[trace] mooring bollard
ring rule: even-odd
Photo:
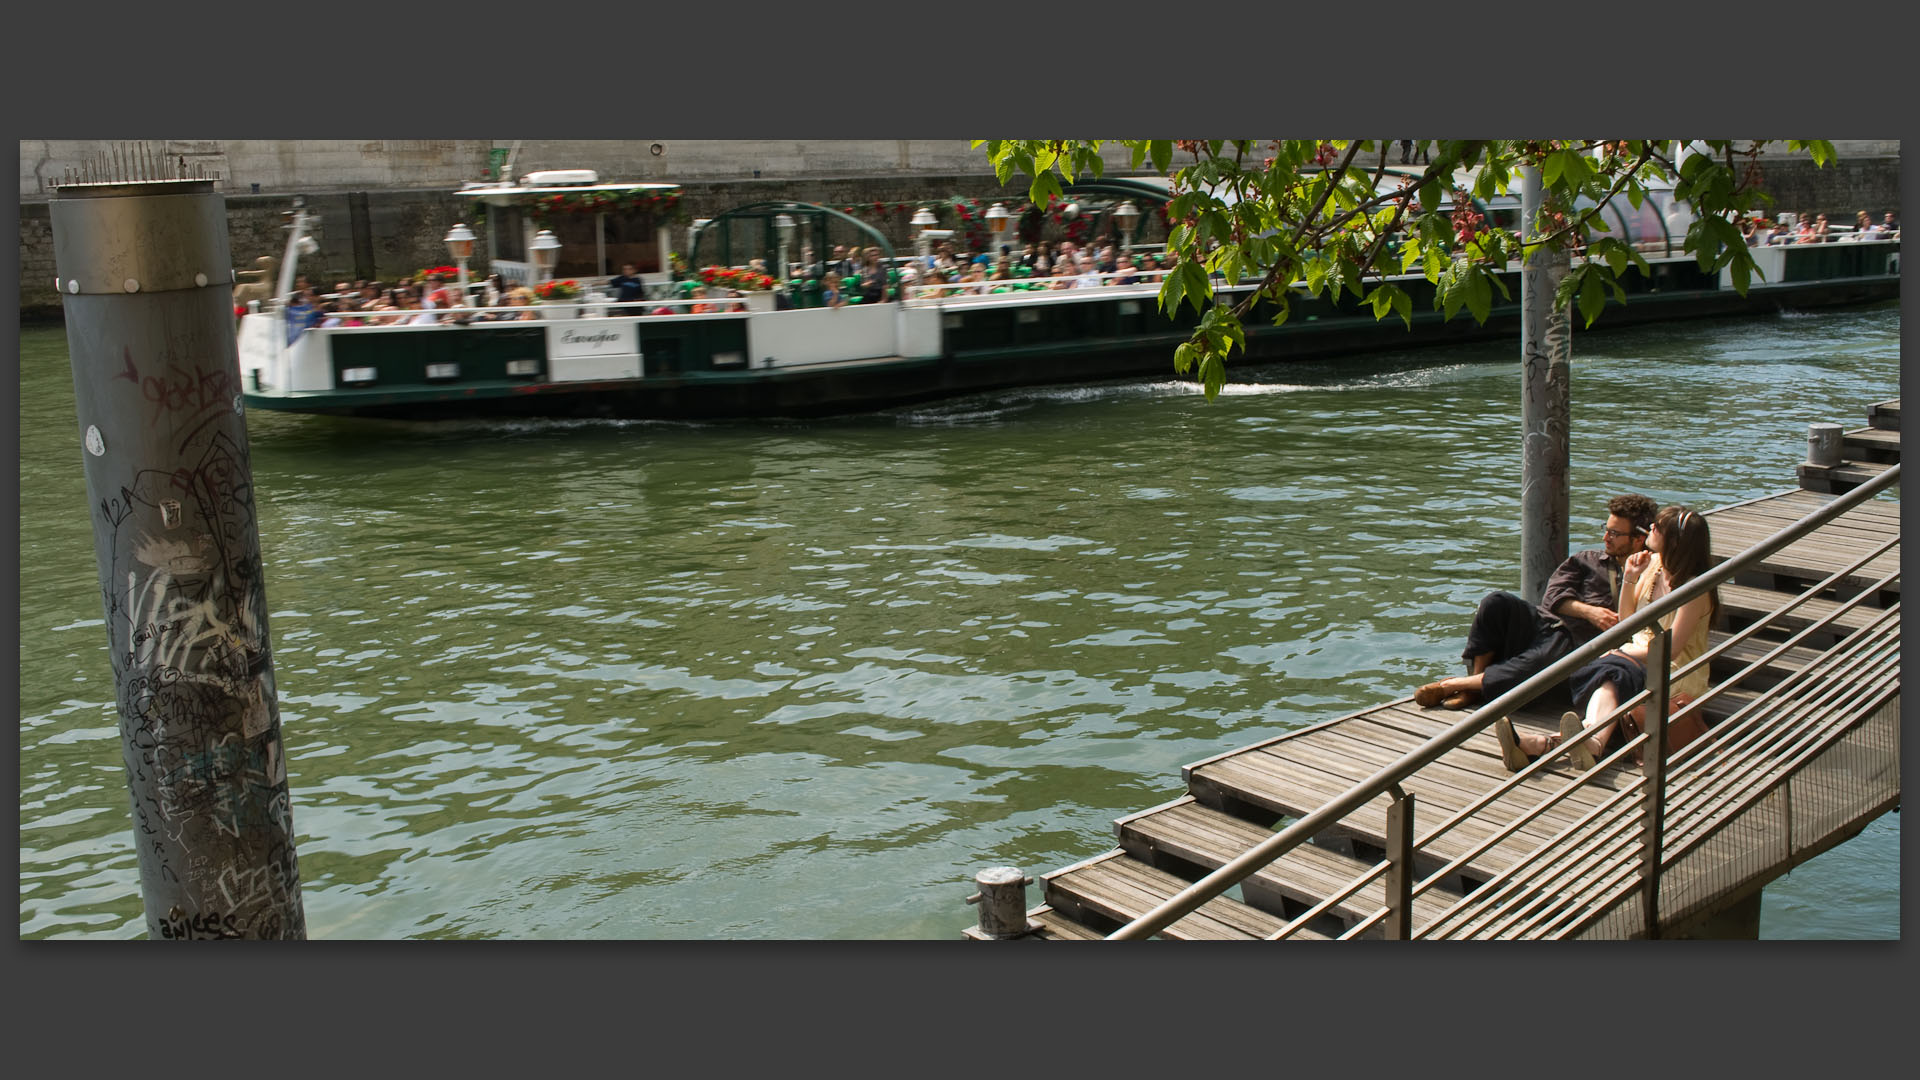
[[[1811,423],[1808,430],[1808,464],[1817,466],[1830,467],[1838,466],[1842,459],[1842,425],[1827,423]]]
[[[117,702],[148,936],[157,939],[306,937],[269,640],[265,594],[232,310],[233,282],[224,205],[209,179],[118,178],[58,187],[49,208],[75,388],[78,425]]]
[[[969,935],[990,940],[1003,940],[1026,936],[1032,929],[1026,916],[1027,909],[1025,887],[1033,881],[1020,870],[1012,867],[995,867],[976,874],[975,883],[980,891],[967,898],[967,903],[979,905],[978,927]]]

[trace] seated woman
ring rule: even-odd
[[[840,275],[832,271],[828,271],[823,278],[820,296],[822,305],[829,308],[837,308],[845,306],[844,294]]]
[[[1504,717],[1494,727],[1508,768],[1524,767],[1524,756],[1541,753],[1564,740],[1575,740],[1568,757],[1576,770],[1589,770],[1612,742],[1617,728],[1634,725],[1633,717],[1607,719],[1620,704],[1646,689],[1645,663],[1654,632],[1646,626],[1628,644],[1576,670],[1569,680],[1577,710],[1562,714],[1559,739],[1516,732]],[[1711,532],[1703,515],[1682,506],[1667,506],[1657,515],[1644,550],[1629,557],[1623,571],[1619,614],[1622,619],[1686,584],[1711,566]],[[1718,609],[1717,589],[1710,589],[1658,621],[1672,633],[1670,670],[1677,671],[1707,651],[1709,626]],[[1669,690],[1670,711],[1705,693],[1709,679],[1705,664],[1676,679]]]

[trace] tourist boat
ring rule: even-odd
[[[272,300],[241,316],[238,332],[245,402],[255,409],[412,419],[483,416],[714,417],[801,416],[850,412],[1012,386],[1170,374],[1172,352],[1198,321],[1188,304],[1169,317],[1158,308],[1156,274],[1129,286],[955,294],[955,288],[908,290],[903,298],[837,307],[809,306],[810,296],[749,292],[718,306],[683,295],[673,277],[668,215],[679,189],[672,184],[604,184],[590,171],[557,171],[460,189],[487,244],[488,271],[518,283],[549,275],[581,281],[592,290],[578,302],[539,305],[537,320],[313,328],[288,336],[285,307]],[[1685,206],[1658,191],[1639,208],[1607,206],[1611,234],[1629,237],[1650,263],[1650,273],[1625,275],[1628,304],[1613,301],[1594,329],[1672,319],[1862,303],[1898,296],[1898,240],[1759,248],[1761,274],[1742,298],[1724,273],[1709,275],[1679,249]],[[1398,280],[1413,296],[1412,327],[1343,299],[1296,297],[1289,320],[1277,327],[1257,309],[1245,320],[1248,361],[1305,358],[1515,335],[1519,320],[1519,271],[1514,267],[1485,324],[1432,310],[1432,286],[1419,274]],[[687,246],[694,266],[705,251],[716,265],[789,267],[843,242],[894,251],[880,230],[841,210],[809,203],[758,203],[694,224]],[[1159,206],[1169,197],[1164,178],[1102,179],[1068,189],[1098,229],[1125,223],[1128,243],[1149,234],[1137,205]],[[597,292],[624,262],[638,265],[649,299],[624,306]],[[295,218],[276,296],[289,296],[305,227]],[[1483,203],[1482,212],[1503,227],[1518,221],[1516,195]],[[557,241],[559,256],[551,268],[538,261]],[[1222,287],[1220,298],[1231,302],[1240,290]]]

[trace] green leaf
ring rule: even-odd
[[[1056,174],[1051,169],[1037,171],[1034,175],[1029,194],[1030,199],[1036,206],[1045,206],[1050,198],[1063,195],[1063,191]]]
[[[1185,278],[1177,273],[1169,273],[1164,276],[1160,293],[1160,307],[1170,317],[1175,314],[1185,293]]]
[[[1196,313],[1204,312],[1204,305],[1212,298],[1212,286],[1203,267],[1197,262],[1182,262],[1175,273],[1184,279],[1185,297],[1191,304]]]
[[[1729,264],[1731,282],[1736,292],[1743,297],[1746,295],[1751,282],[1751,273],[1755,261],[1744,245],[1735,255]]]
[[[1225,367],[1223,358],[1216,354],[1210,352],[1203,356],[1200,362],[1199,376],[1204,388],[1207,400],[1211,402],[1216,399],[1225,381]]]
[[[1411,296],[1403,290],[1396,288],[1394,297],[1392,302],[1393,310],[1401,316],[1406,327],[1410,330],[1411,326]]]
[[[1484,324],[1490,313],[1491,301],[1491,288],[1484,269],[1477,266],[1470,266],[1465,280],[1466,302],[1469,311],[1476,323]]]
[[[1591,326],[1604,307],[1605,295],[1598,267],[1592,264],[1582,268],[1585,275],[1579,290],[1579,307],[1587,326]]]
[[[1443,312],[1443,318],[1450,320],[1458,311],[1466,300],[1466,291],[1463,285],[1463,271],[1465,264],[1456,260],[1451,262],[1441,276],[1436,293],[1436,300]]]
[[[1199,349],[1193,342],[1189,341],[1183,343],[1176,348],[1174,356],[1174,367],[1177,374],[1185,375],[1190,371]]]
[[[1551,187],[1557,184],[1565,168],[1565,162],[1568,152],[1563,150],[1556,150],[1547,154],[1541,165],[1541,174],[1543,186]]]
[[[1167,172],[1171,160],[1172,140],[1151,140],[1149,144],[1151,157],[1156,172],[1163,174]]]
[[[1324,258],[1313,258],[1304,265],[1304,281],[1309,294],[1315,296],[1319,296],[1325,287],[1330,262]]]

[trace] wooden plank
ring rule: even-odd
[[[1145,865],[1118,850],[1073,871],[1047,876],[1048,903],[1057,908],[1078,904],[1121,923],[1133,921],[1188,887],[1190,882]],[[1161,931],[1161,935],[1178,940],[1243,940],[1263,938],[1283,927],[1284,920],[1223,895],[1213,899]]]
[[[1897,399],[1871,405],[1868,415],[1869,425],[1877,429],[1898,431],[1900,427],[1900,403]]]
[[[1122,846],[1133,845],[1143,850],[1162,851],[1212,871],[1274,835],[1270,831],[1187,799],[1129,822]],[[1372,865],[1309,843],[1300,845],[1249,877],[1249,896],[1255,888],[1269,890],[1311,907],[1346,888],[1352,881],[1372,869]],[[1370,914],[1385,904],[1384,880],[1375,880],[1347,900],[1327,909],[1348,923]],[[1458,897],[1430,890],[1415,897],[1416,923],[1430,921]]]
[[[1798,631],[1832,615],[1835,633],[1856,631],[1870,621],[1876,609],[1863,604],[1835,615],[1840,606],[1839,602],[1821,597],[1813,597],[1784,616],[1768,620],[1769,624],[1790,631]],[[1799,593],[1723,583],[1718,589],[1723,611],[1752,618],[1770,613],[1797,597]]]
[[[1836,497],[1830,494],[1809,492],[1795,488],[1705,512],[1710,517],[1786,513],[1798,519],[1832,503]],[[1866,521],[1885,520],[1898,521],[1900,500],[1888,493],[1883,493],[1845,511],[1839,518]]]
[[[1353,783],[1308,767],[1255,753],[1220,760],[1195,773],[1194,784],[1213,784],[1242,800],[1297,818],[1308,814],[1348,791]],[[1417,820],[1416,841],[1423,858],[1437,864],[1455,859],[1492,836],[1495,828],[1487,822],[1470,819],[1435,839],[1431,834],[1432,827],[1449,814]],[[1383,792],[1328,828],[1331,834],[1356,838],[1377,847],[1385,847],[1385,815],[1392,798]],[[1465,871],[1471,876],[1484,877],[1513,860],[1516,845],[1527,842],[1509,840],[1478,855]]]
[[[1047,905],[1041,905],[1028,912],[1029,920],[1040,923],[1043,929],[1032,936],[1036,939],[1043,940],[1103,940],[1105,936],[1078,923]]]

